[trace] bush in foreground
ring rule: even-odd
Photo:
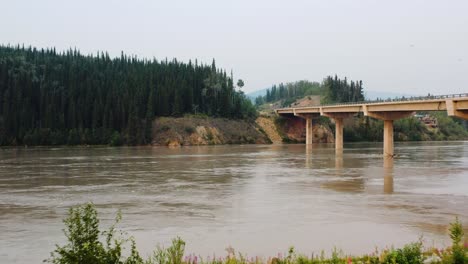
[[[194,255],[184,256],[185,248],[185,242],[179,238],[173,239],[170,247],[166,248],[158,247],[148,259],[144,260],[137,251],[135,242],[132,237],[126,238],[124,232],[116,230],[116,226],[122,218],[118,212],[114,223],[107,231],[100,231],[98,214],[93,204],[89,203],[69,209],[68,216],[64,221],[66,228],[63,232],[69,242],[63,246],[57,245],[50,258],[44,261],[56,264],[180,264],[256,264],[264,263],[273,264],[318,264],[322,263],[339,264],[361,263],[378,264],[424,264],[428,263],[457,264],[468,263],[468,248],[463,243],[463,229],[458,217],[450,226],[450,236],[452,240],[452,247],[442,250],[433,248],[424,250],[421,241],[409,244],[399,249],[390,249],[363,256],[348,256],[335,249],[332,251],[331,258],[327,258],[323,252],[317,256],[306,256],[295,253],[294,248],[290,248],[286,256],[279,256],[266,259],[258,258],[248,258],[241,254],[237,254],[232,248],[228,248],[226,257],[203,259]],[[129,250],[124,252],[126,244],[130,244]]]

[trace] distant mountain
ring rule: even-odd
[[[364,91],[364,95],[367,101],[368,100],[375,100],[379,98],[380,99],[396,98],[403,97],[420,96],[422,95],[411,94],[394,92],[376,91]]]
[[[248,97],[253,103],[257,97],[260,96],[265,96],[267,92],[268,89],[271,89],[269,88],[266,88],[262,89],[252,92],[246,94],[247,98]]]

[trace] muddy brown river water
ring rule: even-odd
[[[123,218],[120,227],[134,237],[141,252],[146,256],[158,245],[167,245],[173,237],[180,236],[187,242],[186,253],[194,253],[204,256],[225,254],[225,248],[230,246],[249,255],[269,256],[288,251],[289,246],[294,246],[298,252],[309,254],[331,249],[335,246],[349,253],[371,253],[376,247],[397,246],[417,240],[422,235],[426,245],[448,245],[447,225],[458,215],[464,224],[468,226],[468,142],[426,142],[422,143],[397,143],[395,151],[399,156],[392,162],[383,162],[381,143],[345,144],[344,154],[336,156],[332,145],[314,145],[312,150],[302,145],[256,145],[188,147],[179,148],[147,147],[84,147],[0,149],[0,263],[39,263],[48,257],[55,244],[65,243],[62,220],[71,206],[90,201],[96,204],[104,227],[108,226],[120,208]]]

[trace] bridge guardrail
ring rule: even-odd
[[[312,106],[300,107],[303,108],[311,107],[330,106],[340,106],[364,104],[375,103],[396,102],[417,101],[435,100],[440,99],[446,99],[459,98],[468,97],[468,93],[462,93],[458,94],[438,95],[419,96],[415,97],[414,96],[408,97],[393,98],[389,99],[375,100],[362,101],[354,102],[339,103],[333,104],[327,104]],[[287,109],[285,108],[279,108],[275,110],[283,109]],[[295,108],[293,107],[286,107],[289,108]]]

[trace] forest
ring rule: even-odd
[[[348,81],[346,77],[341,80],[336,74],[334,77],[328,76],[324,79],[322,83],[316,82],[312,82],[305,80],[283,84],[275,85],[268,89],[265,96],[260,96],[255,99],[255,104],[258,106],[267,103],[275,102],[281,100],[283,107],[286,107],[298,99],[302,98],[305,96],[316,95],[321,96],[321,104],[329,104],[343,102],[356,102],[365,100],[362,85],[363,81]]]
[[[275,101],[283,100],[282,106],[287,106],[296,100],[305,96],[312,95],[322,95],[324,88],[320,83],[316,82],[312,82],[305,80],[294,82],[284,84],[283,82],[278,85],[274,85],[269,89],[267,89],[265,96],[258,96],[255,100],[256,107],[266,103],[277,102]]]
[[[176,117],[189,114],[238,119],[248,119],[256,117],[256,110],[243,92],[235,88],[233,74],[217,68],[214,59],[211,65],[190,61],[186,63],[173,60],[142,59],[122,53],[119,57],[111,58],[108,53],[103,52],[93,55],[83,55],[76,49],[59,52],[54,49],[39,49],[31,47],[1,45],[0,50],[0,145],[52,145],[103,144],[118,145],[123,144],[134,145],[147,144],[151,142],[152,119],[156,116],[171,116]],[[240,79],[237,83],[241,88],[244,82]]]

